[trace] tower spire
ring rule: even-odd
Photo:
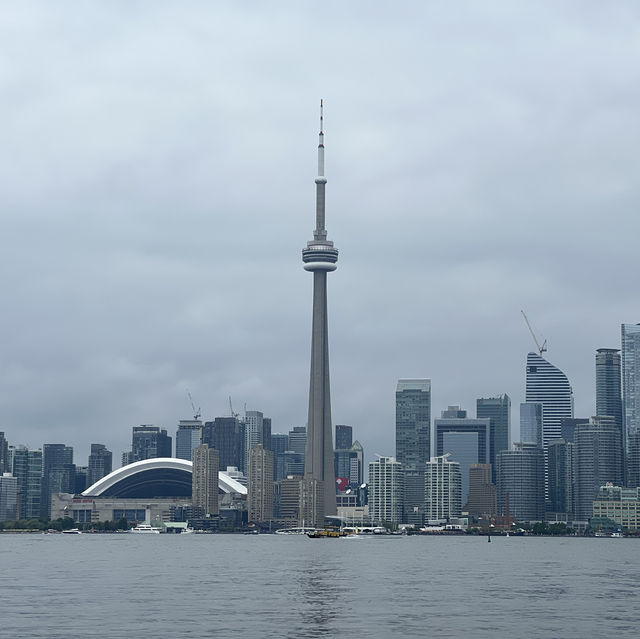
[[[327,234],[325,227],[325,186],[327,181],[324,175],[324,144],[323,121],[323,101],[321,98],[320,105],[320,126],[318,150],[318,173],[315,181],[316,185],[316,228],[314,232],[314,240],[326,240]]]

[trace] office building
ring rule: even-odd
[[[192,461],[193,451],[201,444],[202,430],[202,421],[199,419],[191,420],[180,420],[177,428],[175,440],[176,444],[175,449],[175,456],[178,458]]]
[[[0,431],[0,477],[5,473],[10,473],[11,469],[9,461],[9,451],[8,442],[5,436],[5,433]]]
[[[172,456],[172,438],[168,436],[166,430],[152,425],[142,425],[133,427],[132,432],[132,441],[131,462],[135,462],[155,458],[168,458]]]
[[[353,442],[353,431],[351,426],[345,425],[336,425],[335,430],[335,450],[347,450],[352,446]]]
[[[313,525],[323,525],[325,515],[336,515],[333,436],[331,413],[328,336],[327,289],[327,274],[337,268],[338,251],[327,237],[325,226],[325,193],[326,179],[324,175],[324,137],[321,115],[318,151],[318,174],[316,178],[316,227],[313,233],[313,238],[302,251],[304,269],[313,273],[313,301],[311,358],[307,444],[305,455],[305,479],[317,486],[312,490],[305,490],[303,498],[313,499]],[[315,499],[315,489],[320,491],[322,497]],[[308,503],[305,509],[310,512]]]
[[[88,482],[88,466],[79,466],[75,465],[75,475],[74,494],[79,494],[83,492],[90,486],[87,482]]]
[[[469,493],[468,500],[463,509],[472,517],[493,516],[497,513],[497,493],[495,484],[492,483],[492,470],[490,464],[472,464],[469,468]]]
[[[50,503],[52,493],[72,493],[75,489],[75,467],[73,463],[73,448],[62,444],[44,444],[43,449],[42,484],[41,511],[40,516],[44,519],[50,519]]]
[[[91,444],[91,451],[88,460],[88,465],[86,479],[87,487],[92,485],[107,475],[112,472],[112,452],[108,450],[104,444]]]
[[[257,444],[249,450],[248,461],[248,490],[247,505],[249,522],[267,522],[273,519],[274,486],[273,475],[273,465],[274,455],[272,451],[267,449],[261,444]]]
[[[543,424],[543,404],[539,402],[526,402],[520,404],[520,442],[533,443],[542,448],[543,444],[542,432]]]
[[[560,423],[561,427],[561,438],[569,442],[573,443],[574,439],[575,428],[581,424],[585,424],[589,423],[589,418],[563,418]]]
[[[543,450],[532,443],[515,443],[513,449],[508,451],[501,451],[497,456],[497,489],[498,501],[497,506],[499,514],[507,515],[507,500],[510,519],[518,521],[543,521],[545,513],[544,477],[544,459]]]
[[[601,348],[596,351],[596,416],[612,416],[622,435],[623,431],[622,396],[621,377],[621,362],[620,351],[616,349]]]
[[[434,420],[436,456],[442,456],[449,453],[449,460],[458,462],[461,474],[462,490],[461,498],[463,505],[467,501],[469,493],[469,469],[472,464],[489,464],[489,458],[491,435],[491,418],[472,419],[467,417],[467,413],[458,406],[449,406],[447,410],[442,412],[442,418]]]
[[[245,411],[245,426],[246,448],[247,451],[258,444],[262,444],[266,450],[271,450],[271,418],[265,418],[262,412],[258,411]]]
[[[274,481],[279,481],[287,476],[285,469],[285,453],[288,449],[289,443],[289,439],[288,434],[273,433],[271,437],[271,448],[274,454]]]
[[[340,480],[346,480],[346,484],[350,487],[355,488],[362,484],[363,478],[363,465],[364,457],[363,448],[357,440],[346,450],[336,449],[334,453],[335,463],[335,471],[336,483]]]
[[[611,484],[601,486],[592,504],[593,514],[593,519],[610,520],[623,530],[634,533],[640,531],[640,488],[625,488]]]
[[[236,417],[216,417],[213,422],[205,422],[202,432],[202,442],[219,451],[219,461],[221,469],[231,466],[235,466],[244,474],[246,470],[246,452],[245,447],[246,443],[245,424]]]
[[[218,499],[219,487],[219,451],[209,447],[206,443],[195,448],[193,454],[192,479],[192,505],[194,517],[199,518],[207,518],[217,516],[219,512],[219,503]]]
[[[18,509],[17,510],[18,502],[18,479],[8,472],[0,474],[0,522],[17,519]]]
[[[548,447],[548,499],[547,508],[549,512],[572,515],[575,509],[574,500],[574,457],[573,452],[574,444],[561,438],[550,440]]]
[[[288,434],[288,450],[292,451],[300,455],[303,461],[305,456],[307,436],[307,428],[298,426],[291,429]]]
[[[621,434],[614,418],[607,416],[595,416],[590,419],[588,423],[577,425],[574,432],[575,515],[578,520],[588,520],[592,515],[592,503],[596,496],[600,487],[610,482],[618,486],[622,485],[623,476]]]
[[[573,395],[571,386],[565,374],[539,355],[530,352],[527,356],[526,379],[526,403],[537,402],[543,404],[543,421],[542,434],[543,444],[545,448],[550,440],[561,436],[560,425],[562,418],[573,418]]]
[[[434,457],[426,464],[425,487],[427,503],[426,515],[428,520],[448,520],[452,518],[460,517],[462,508],[461,495],[461,482],[460,463],[449,460],[449,454]]]
[[[476,417],[479,419],[490,419],[490,425],[489,452],[488,462],[495,468],[495,457],[497,453],[503,450],[509,450],[511,446],[511,401],[508,395],[504,394],[499,396],[490,398],[478,398],[476,404]]]
[[[275,504],[276,516],[279,522],[285,527],[310,526],[306,521],[302,521],[300,516],[301,512],[300,506],[302,477],[301,475],[289,475],[276,483],[275,498]]]
[[[402,507],[406,523],[423,525],[425,512],[424,474],[426,462],[430,459],[431,387],[431,381],[427,379],[400,379],[397,384],[396,393],[396,460],[402,465],[404,490]]]
[[[40,517],[41,509],[43,463],[41,450],[30,450],[22,445],[13,449],[13,475],[17,478],[18,490],[18,519],[36,519]]]
[[[388,523],[400,523],[403,519],[404,472],[401,464],[394,457],[382,457],[369,464],[369,479],[368,502],[371,521],[377,524]]]

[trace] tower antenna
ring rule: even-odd
[[[547,340],[545,339],[541,346],[536,336],[524,311],[522,309],[521,312],[524,318],[528,328],[533,338],[537,348],[540,356],[542,356],[542,353],[547,351]]]

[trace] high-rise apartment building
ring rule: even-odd
[[[461,476],[459,463],[449,460],[449,454],[434,457],[426,464],[425,483],[425,489],[427,501],[426,515],[428,520],[447,520],[460,516],[462,507],[461,496]]]
[[[497,486],[498,502],[497,506],[499,514],[506,514],[507,494],[509,505],[509,514],[511,518],[520,521],[540,521],[544,519],[545,513],[544,472],[544,459],[543,450],[532,443],[515,443],[513,449],[508,451],[501,451],[497,456]]]
[[[573,395],[571,386],[566,376],[563,372],[536,353],[529,353],[527,357],[526,376],[526,403],[538,402],[543,405],[543,429],[542,436],[545,448],[550,440],[561,436],[560,425],[562,418],[573,418]]]
[[[469,493],[469,469],[472,464],[489,464],[489,458],[491,435],[491,418],[472,419],[467,417],[467,413],[458,406],[449,406],[447,410],[442,412],[442,418],[434,420],[435,442],[436,453],[438,457],[449,454],[449,461],[458,462],[461,475],[462,504],[466,503]]]
[[[8,442],[5,436],[5,433],[0,431],[0,477],[3,473],[7,473],[11,472],[9,461],[9,455]]]
[[[542,449],[543,444],[542,430],[543,428],[543,404],[539,402],[526,402],[520,404],[520,441],[527,443],[534,443]]]
[[[180,420],[178,426],[175,439],[176,445],[175,453],[176,458],[192,461],[193,450],[199,446],[201,442],[202,432],[202,421],[199,419],[194,419],[190,420]]]
[[[41,499],[42,493],[43,455],[41,450],[30,450],[23,446],[17,446],[13,451],[13,474],[18,480],[18,519],[25,519],[39,518],[41,514]]]
[[[0,522],[16,519],[18,511],[17,507],[18,491],[18,480],[10,472],[0,473]]]
[[[634,487],[640,484],[640,459],[631,452],[639,446],[635,437],[640,436],[640,324],[622,324],[621,328],[622,346],[622,390],[623,412],[623,444],[626,460],[626,486]]]
[[[249,522],[269,522],[273,517],[274,496],[273,465],[274,456],[272,451],[267,449],[261,444],[257,444],[249,450],[248,459],[248,480],[247,505]]]
[[[224,469],[230,466],[234,466],[244,473],[246,472],[246,454],[245,447],[246,443],[245,424],[236,417],[216,417],[213,422],[205,422],[202,432],[202,442],[219,451],[219,458],[220,468]]]
[[[132,432],[132,448],[131,461],[135,462],[147,459],[156,458],[166,458],[172,456],[172,438],[168,436],[166,430],[152,425],[141,425],[133,427]]]
[[[101,444],[91,444],[91,451],[88,460],[88,464],[86,480],[87,486],[91,486],[98,481],[107,475],[112,472],[112,452],[107,449],[105,445]]]
[[[369,464],[369,489],[368,494],[369,512],[372,523],[380,524],[385,522],[394,523],[402,522],[403,514],[404,472],[401,464],[392,457],[381,457]]]
[[[601,348],[596,351],[596,416],[612,416],[623,435],[623,424],[621,373],[621,362],[620,351],[616,349]]]
[[[43,451],[41,511],[40,516],[44,519],[50,519],[51,493],[73,493],[75,489],[75,467],[73,463],[73,448],[64,444],[44,444]]]
[[[496,486],[492,482],[492,470],[490,464],[472,464],[469,469],[469,494],[467,504],[463,507],[472,517],[487,516],[492,516],[497,514],[497,497]]]
[[[574,432],[575,514],[578,520],[588,520],[592,515],[592,503],[596,496],[600,487],[610,482],[617,486],[621,486],[623,477],[621,435],[614,418],[606,416],[597,416],[591,418],[588,423],[577,425]]]
[[[476,408],[476,417],[479,419],[490,419],[490,427],[489,456],[488,461],[495,469],[495,462],[496,454],[503,450],[509,450],[511,446],[511,401],[508,395],[504,394],[497,397],[477,399]]]
[[[258,411],[246,411],[245,419],[246,443],[246,450],[248,451],[258,444],[262,444],[267,450],[271,450],[271,418],[265,418],[262,412]]]
[[[425,513],[425,485],[424,481],[425,465],[430,458],[431,388],[431,379],[400,379],[397,384],[396,393],[396,460],[402,465],[404,493],[402,506],[406,523],[423,525]]]
[[[302,475],[290,475],[277,482],[275,491],[277,510],[277,519],[286,527],[296,527],[301,524],[302,526],[309,527],[309,522],[302,521],[300,504],[301,498],[301,493]]]
[[[192,482],[192,504],[194,515],[198,518],[207,518],[219,514],[218,494],[219,490],[219,451],[210,447],[206,444],[202,444],[195,449],[193,453]]]

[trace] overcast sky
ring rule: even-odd
[[[274,433],[307,422],[312,277],[302,269],[301,250],[313,231],[319,99],[325,98],[327,229],[340,252],[339,269],[328,276],[333,422],[351,424],[369,456],[394,453],[395,385],[399,377],[432,378],[432,416],[454,403],[475,414],[475,398],[509,393],[516,439],[519,403],[524,400],[525,358],[535,347],[519,310],[525,309],[537,333],[549,341],[548,359],[567,374],[574,388],[577,417],[594,414],[594,357],[596,347],[619,347],[621,322],[640,323],[638,273],[640,177],[640,5],[636,2],[352,2],[42,1],[3,2],[0,30],[0,426],[12,444],[68,443],[76,448],[76,463],[84,464],[91,442],[106,443],[119,466],[120,453],[131,446],[131,426],[149,422],[174,432],[179,419],[191,418],[187,388],[206,419],[229,414],[229,394],[237,411],[259,410],[272,417]]]

